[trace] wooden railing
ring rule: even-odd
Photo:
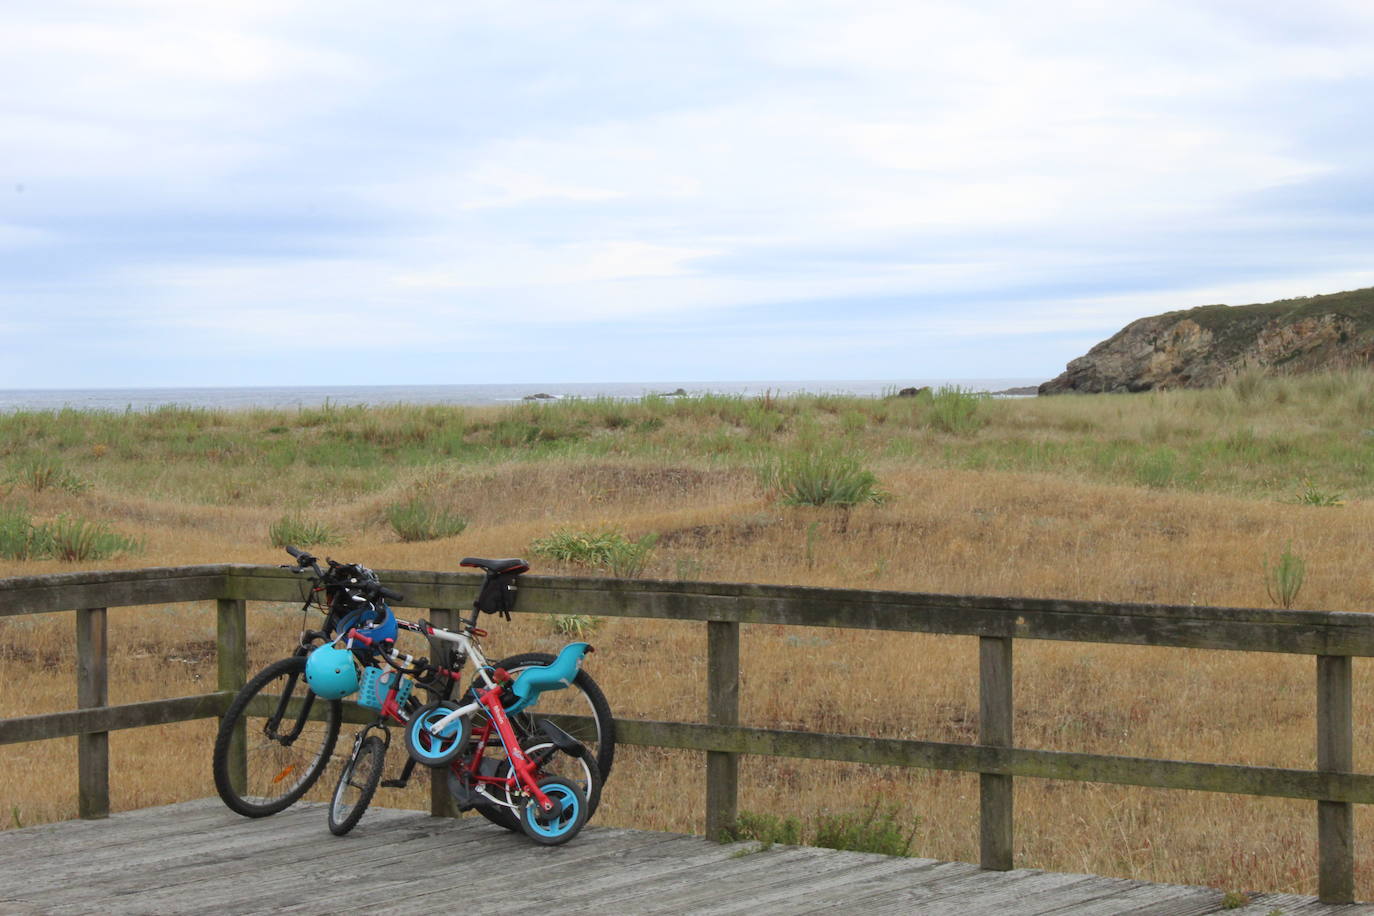
[[[735,821],[740,753],[976,772],[980,774],[981,865],[992,870],[1012,868],[1013,778],[1021,776],[1303,799],[1317,802],[1320,899],[1331,903],[1354,900],[1353,805],[1374,803],[1374,775],[1353,773],[1352,656],[1374,656],[1374,614],[1128,604],[751,585],[526,576],[521,581],[520,611],[704,621],[707,628],[707,706],[705,723],[618,720],[620,743],[704,751],[707,756],[706,823],[710,836]],[[0,720],[0,744],[78,735],[79,809],[82,818],[108,814],[108,731],[218,716],[246,677],[246,601],[298,601],[300,580],[274,567],[220,565],[0,579],[0,617],[76,609],[78,710]],[[1026,749],[1013,745],[1012,645],[1015,638],[1304,654],[1316,656],[1316,771]],[[980,716],[978,744],[886,739],[748,727],[738,724],[740,624],[780,624],[978,636],[980,643]],[[106,683],[106,607],[208,600],[217,601],[218,689],[215,693],[109,707]],[[436,624],[454,620],[452,608],[470,607],[478,576],[437,572],[381,571],[382,581],[406,594],[405,606],[427,608]],[[441,780],[436,780],[431,800],[436,814],[448,809]]]

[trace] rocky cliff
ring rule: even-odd
[[[1307,372],[1374,364],[1374,288],[1246,306],[1211,305],[1139,319],[1068,364],[1066,372],[1039,387],[1039,394],[1125,392],[1170,388],[1201,388],[1221,385],[1244,368],[1255,367],[1268,371]]]

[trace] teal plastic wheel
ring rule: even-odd
[[[405,734],[407,751],[414,760],[429,767],[443,767],[464,751],[468,743],[470,731],[469,716],[463,716],[446,725],[438,735],[430,731],[430,727],[458,708],[457,704],[451,701],[436,701],[425,706],[415,713],[406,725]]]

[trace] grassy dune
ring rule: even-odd
[[[959,394],[870,400],[825,397],[657,399],[522,405],[498,409],[391,406],[236,412],[166,409],[143,413],[21,413],[0,417],[0,553],[18,537],[4,532],[81,521],[123,539],[122,553],[72,563],[52,551],[0,558],[0,575],[207,562],[279,562],[269,531],[285,521],[312,525],[341,542],[318,551],[379,567],[452,569],[463,554],[522,555],[555,532],[614,532],[652,546],[643,573],[651,577],[1268,607],[1265,571],[1286,548],[1305,559],[1307,576],[1295,606],[1364,611],[1374,604],[1366,543],[1374,512],[1374,375],[1357,373],[1295,379],[1240,378],[1226,390],[1000,401]],[[1293,767],[1314,765],[1314,665],[1309,657],[1022,642],[1016,647],[1017,742],[1030,747]],[[1018,863],[1243,889],[1315,892],[1315,815],[1310,803],[1020,779],[1016,786]],[[973,639],[756,626],[743,631],[745,724],[957,741],[973,741],[977,726],[976,643]],[[898,801],[919,855],[976,860],[976,776],[748,758],[741,807],[779,815],[858,811],[878,799]],[[703,716],[704,630],[696,625],[607,619],[594,631],[591,668],[620,715],[698,720]],[[121,702],[202,691],[214,680],[212,613],[184,605],[112,611],[112,700]],[[112,735],[114,806],[130,807],[209,794],[210,722]],[[627,748],[597,819],[603,823],[700,831],[703,770],[696,755]],[[0,620],[0,716],[28,714],[73,706],[70,614]],[[1,747],[0,826],[74,816],[74,740]],[[851,455],[875,475],[881,499],[848,507],[792,505],[778,471],[815,453]],[[296,607],[253,605],[249,621],[255,667],[283,653],[302,624]],[[561,642],[549,619],[518,615],[486,641],[495,656]],[[393,523],[396,506],[418,507],[467,521],[459,535],[405,541]],[[1356,768],[1374,769],[1374,700],[1356,690]],[[423,788],[379,793],[378,804],[424,806]],[[535,572],[590,573],[589,567],[533,556]],[[1374,897],[1374,863],[1365,859],[1357,876],[1360,897]],[[1357,684],[1368,684],[1369,664],[1356,660]]]

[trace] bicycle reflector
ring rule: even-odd
[[[342,699],[358,689],[359,680],[353,654],[349,650],[324,644],[314,649],[307,659],[305,669],[306,680],[313,692],[319,697],[329,700]]]

